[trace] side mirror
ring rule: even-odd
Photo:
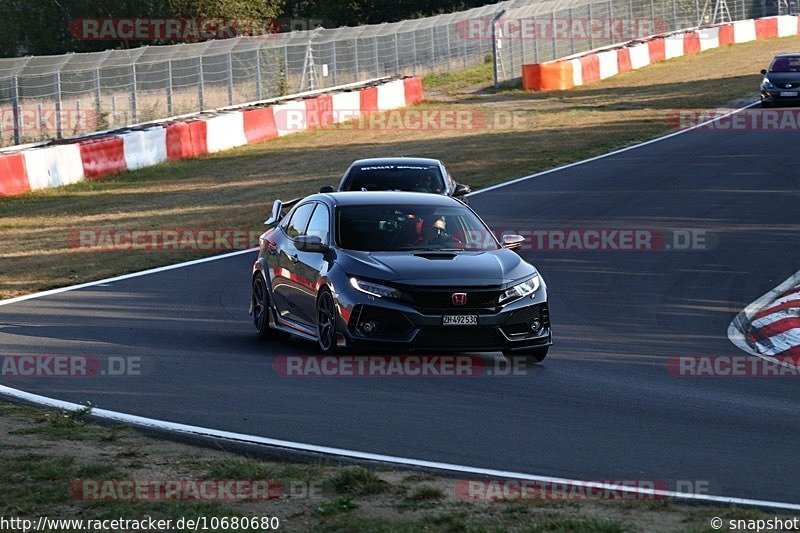
[[[282,208],[282,204],[281,200],[276,200],[273,204],[272,211],[270,216],[264,223],[265,225],[269,225],[277,223],[280,219],[281,212]]]
[[[324,186],[319,189],[319,193],[332,193],[334,192],[334,188],[332,186],[328,185],[327,185],[325,186]]]
[[[766,75],[767,74],[767,70],[765,69],[763,69],[759,72],[763,75]]]
[[[324,243],[322,241],[321,237],[314,235],[302,235],[295,238],[293,241],[296,248],[301,251],[316,253],[324,253],[328,251],[329,247]]]
[[[502,240],[503,247],[511,250],[515,250],[521,248],[525,242],[525,238],[523,236],[512,234],[506,234],[508,235],[503,235]]]
[[[468,185],[457,183],[453,195],[454,197],[463,196],[472,192],[471,187],[468,186]]]

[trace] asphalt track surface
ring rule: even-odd
[[[528,230],[607,228],[707,231],[705,251],[530,251],[522,253],[542,271],[550,290],[555,342],[549,358],[531,374],[511,377],[451,378],[290,378],[277,375],[272,365],[278,355],[314,354],[314,345],[298,340],[264,343],[255,338],[247,312],[251,253],[164,272],[0,306],[0,354],[67,354],[144,357],[144,377],[44,379],[0,378],[2,384],[54,398],[167,421],[324,446],[471,466],[586,480],[663,480],[671,485],[677,480],[709,481],[712,494],[794,503],[800,502],[800,464],[796,453],[800,391],[796,378],[682,378],[668,374],[665,361],[675,355],[740,355],[725,335],[730,322],[740,310],[800,268],[797,243],[800,227],[797,132],[695,131],[473,196],[469,203],[493,226]]]

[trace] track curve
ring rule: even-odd
[[[452,379],[309,379],[280,377],[271,368],[276,356],[313,353],[313,346],[301,341],[264,343],[255,338],[247,315],[249,253],[0,306],[0,354],[82,354],[144,357],[145,377],[97,379],[0,379],[2,385],[72,402],[87,401],[106,409],[174,422],[305,443],[433,461],[577,479],[618,480],[708,480],[713,494],[800,503],[800,462],[792,460],[800,391],[793,379],[690,379],[673,377],[665,370],[666,358],[675,355],[721,355],[741,353],[726,338],[729,321],[748,304],[799,268],[795,244],[800,228],[796,138],[792,132],[694,131],[477,194],[469,202],[492,226],[525,229],[635,228],[665,231],[693,229],[708,232],[708,249],[687,251],[525,251],[548,281],[556,343],[549,359],[530,376]]]

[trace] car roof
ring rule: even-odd
[[[322,201],[335,206],[348,206],[365,205],[402,204],[442,206],[464,205],[459,201],[444,195],[416,192],[386,191],[351,191],[349,192],[338,192],[317,194],[304,198],[303,202],[313,200]]]
[[[783,53],[775,54],[774,58],[783,57],[796,57],[800,56],[800,52],[787,52]]]
[[[375,165],[406,165],[410,164],[423,165],[439,165],[440,161],[435,159],[410,157],[383,157],[381,158],[372,158],[357,160],[351,166],[357,167]]]

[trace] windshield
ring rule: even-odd
[[[500,248],[491,232],[476,215],[466,208],[458,206],[397,205],[369,205],[365,206],[344,206],[337,208],[336,214],[337,236],[337,245],[345,249],[365,251],[444,250],[496,250]]]
[[[785,57],[778,57],[774,59],[769,72],[781,73],[800,72],[800,56],[789,56]]]
[[[375,191],[395,190],[404,191],[434,193],[442,193],[444,189],[444,183],[438,165],[419,165],[407,164],[395,165],[383,165],[365,166],[352,168],[344,182],[341,191],[358,191],[362,190]]]

